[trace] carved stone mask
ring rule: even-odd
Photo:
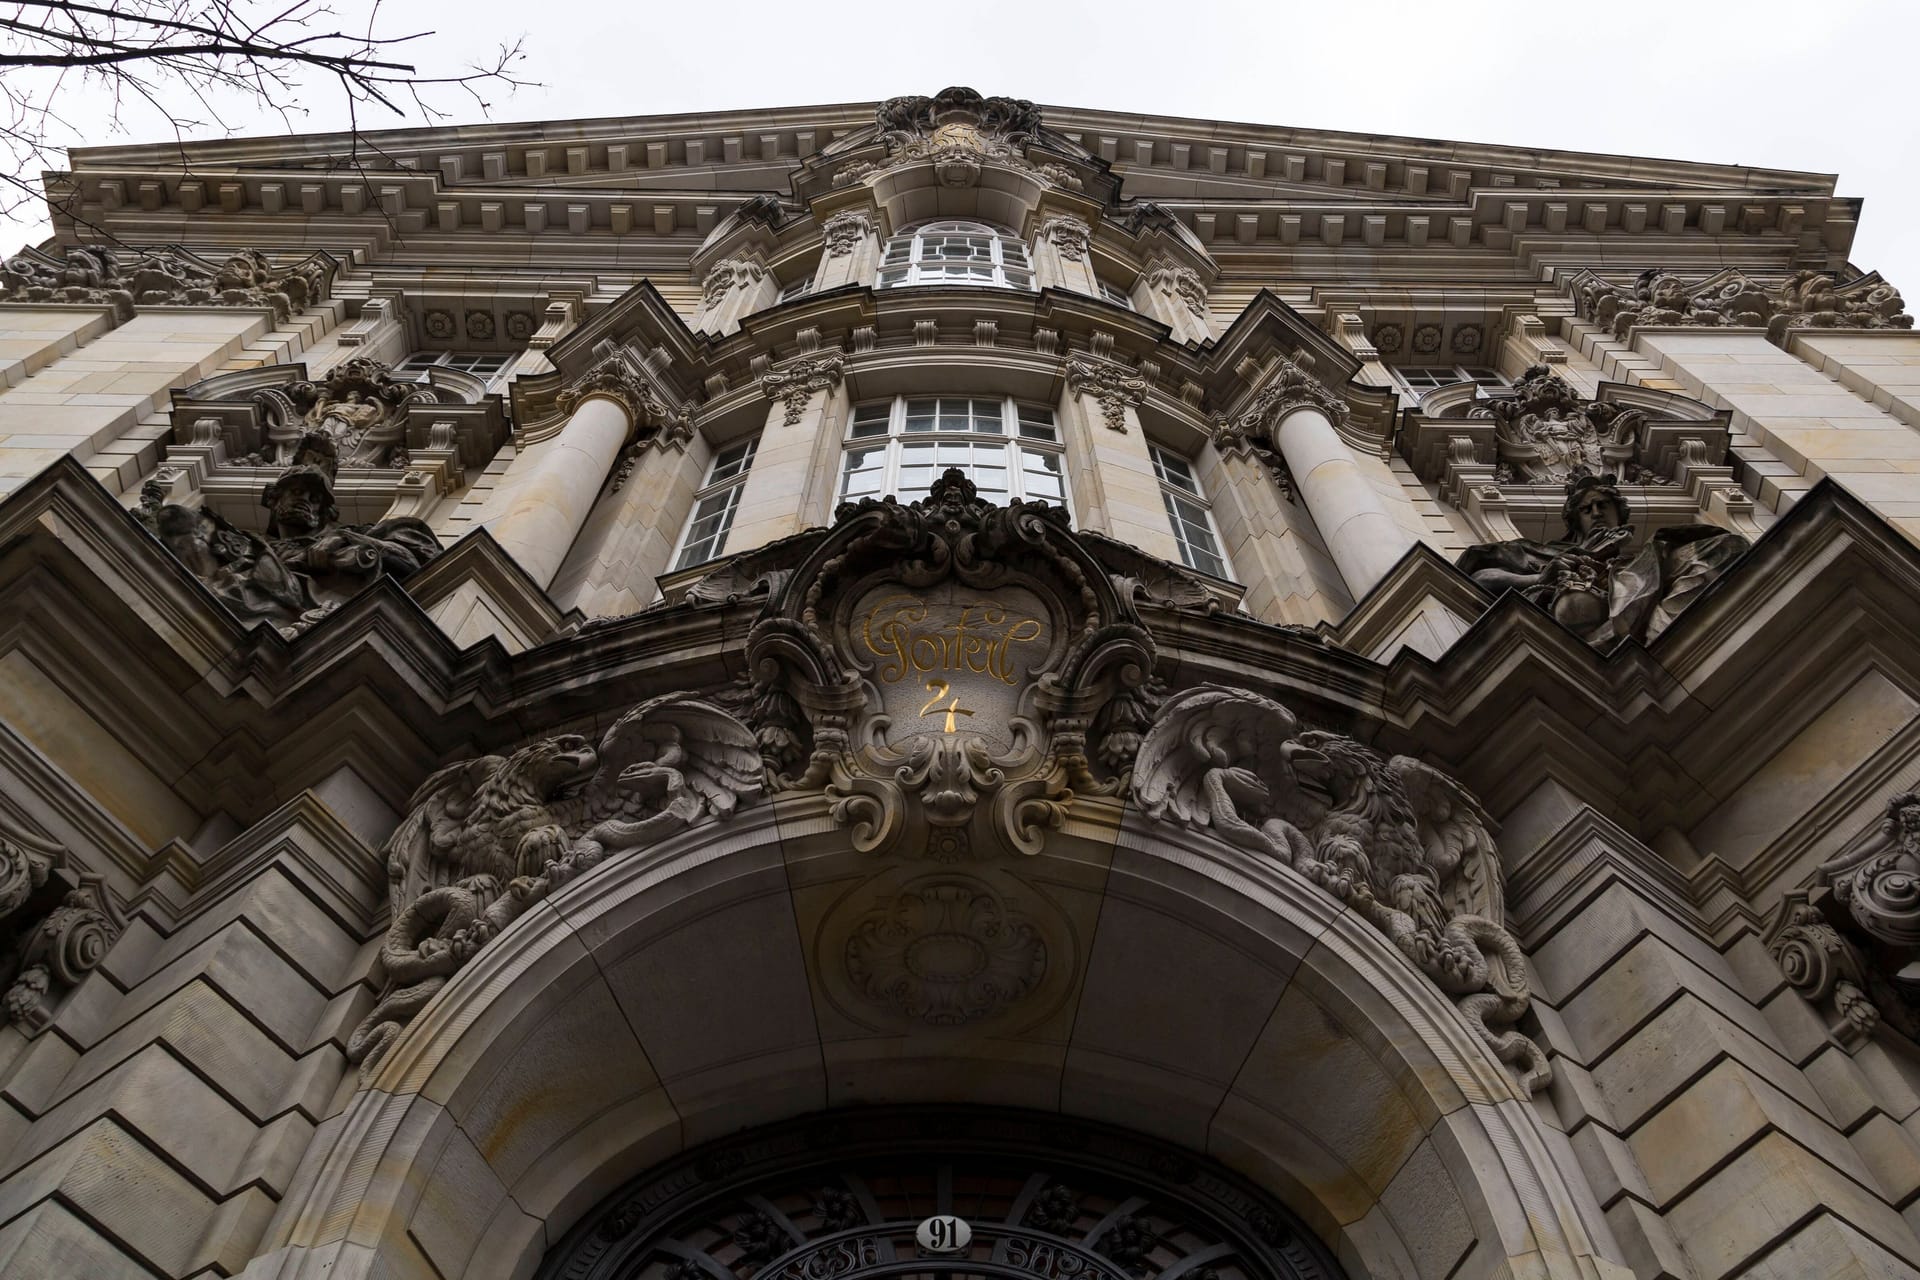
[[[298,537],[318,532],[337,518],[337,510],[323,478],[316,472],[294,472],[282,477],[269,492],[268,503],[271,513],[268,530],[269,536]]]

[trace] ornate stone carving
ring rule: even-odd
[[[1572,385],[1543,364],[1529,367],[1514,385],[1514,395],[1474,405],[1470,416],[1493,418],[1497,424],[1497,446],[1500,462],[1511,469],[1511,479],[1521,483],[1566,485],[1578,471],[1626,473],[1634,455],[1636,428],[1645,416],[1641,411],[1583,397]]]
[[[670,416],[664,404],[649,381],[635,374],[619,358],[608,358],[560,391],[556,397],[556,406],[563,415],[571,415],[585,399],[595,396],[609,398],[621,405],[636,428],[666,421]]]
[[[0,954],[0,981],[7,984],[4,1000],[7,1018],[30,1034],[50,1023],[62,997],[100,964],[125,927],[98,876],[71,871],[64,847],[5,824],[0,824],[0,936],[6,937],[5,952]]]
[[[1158,706],[1134,764],[1130,789],[1140,811],[1149,819],[1209,830],[1228,843],[1291,867],[1379,929],[1415,966],[1458,1003],[1497,1057],[1515,1067],[1528,1090],[1538,1090],[1551,1070],[1540,1048],[1513,1028],[1531,999],[1522,951],[1505,925],[1501,872],[1488,818],[1473,795],[1448,775],[1407,756],[1384,758],[1349,737],[1303,729],[1289,709],[1250,690],[1204,685],[1179,691]]]
[[[1579,315],[1609,329],[1617,339],[1624,339],[1628,330],[1635,325],[1686,325],[1764,327],[1772,339],[1779,342],[1789,330],[1806,328],[1905,329],[1914,326],[1899,292],[1873,273],[1842,285],[1832,273],[1802,270],[1778,286],[1763,285],[1735,270],[1724,271],[1692,284],[1659,268],[1643,271],[1631,286],[1618,286],[1594,276],[1585,277],[1574,288]]]
[[[1868,935],[1894,948],[1920,948],[1920,792],[1907,792],[1894,797],[1877,832],[1857,850],[1834,859],[1820,868],[1820,879],[1832,887],[1834,899]]]
[[[750,287],[769,274],[765,264],[750,258],[734,257],[719,260],[709,268],[703,283],[704,305],[709,309],[719,306],[729,292]]]
[[[912,882],[858,923],[846,947],[846,964],[855,984],[877,1003],[888,1005],[908,1018],[935,1026],[959,1026],[991,1018],[1027,997],[1046,975],[1047,947],[1032,925],[984,883],[965,877],[936,877]]]
[[[1066,215],[1055,215],[1046,219],[1036,232],[1036,240],[1052,243],[1062,258],[1068,261],[1079,262],[1085,259],[1091,243],[1092,229],[1083,219]]]
[[[866,212],[858,210],[844,210],[829,217],[822,227],[826,255],[830,257],[842,257],[850,255],[867,239],[875,234],[873,222]]]
[[[1853,1048],[1870,1038],[1880,1021],[1880,1012],[1865,992],[1869,984],[1858,950],[1838,932],[1802,890],[1785,896],[1768,930],[1765,943],[1789,984],[1827,1017],[1830,1032],[1844,1047]]]
[[[266,421],[269,440],[264,450],[243,460],[252,465],[287,465],[297,442],[305,435],[324,435],[333,442],[339,465],[349,467],[381,467],[395,464],[395,455],[404,450],[408,405],[438,403],[438,396],[429,384],[394,380],[389,364],[366,357],[357,357],[341,363],[322,378],[254,392],[252,397]]]
[[[1176,298],[1197,316],[1205,316],[1207,309],[1207,289],[1200,275],[1189,267],[1176,264],[1164,263],[1149,270],[1144,277],[1148,288],[1170,298]]]
[[[1520,591],[1590,643],[1604,648],[1626,638],[1650,643],[1749,547],[1745,537],[1705,523],[1658,528],[1636,554],[1628,555],[1633,540],[1629,508],[1613,474],[1595,476],[1581,466],[1568,483],[1562,512],[1567,532],[1563,540],[1547,542],[1518,539],[1469,547],[1459,558],[1457,566],[1490,592]]]
[[[381,997],[348,1039],[347,1054],[367,1079],[392,1042],[447,979],[512,920],[566,881],[611,857],[628,855],[694,825],[725,819],[763,791],[760,755],[752,731],[717,706],[682,693],[643,702],[615,723],[596,748],[577,735],[543,738],[506,757],[482,756],[434,773],[410,798],[408,815],[384,847],[394,916],[381,955],[386,980]]]
[[[984,96],[971,89],[953,86],[932,97],[898,97],[882,103],[876,112],[876,126],[888,156],[884,163],[865,161],[845,166],[834,175],[834,186],[843,186],[905,163],[930,162],[945,186],[974,186],[984,161],[1027,172],[1064,189],[1079,190],[1084,184],[1068,167],[1050,162],[1034,163],[1026,158],[1027,147],[1037,140],[1041,125],[1039,111],[1030,101]]]
[[[0,264],[0,300],[39,303],[68,303],[112,306],[123,319],[131,316],[136,305],[161,306],[217,305],[266,307],[281,321],[326,298],[332,275],[332,262],[317,254],[289,267],[275,268],[259,250],[239,250],[218,264],[174,246],[131,254],[103,246],[75,246],[64,249],[60,258],[29,248]]]
[[[1126,430],[1125,408],[1130,405],[1137,407],[1144,404],[1149,387],[1148,381],[1129,368],[1109,361],[1073,358],[1066,363],[1066,379],[1069,391],[1097,398],[1105,426],[1123,434]]]
[[[290,466],[264,490],[260,503],[269,510],[264,537],[239,529],[213,511],[167,503],[162,487],[149,481],[135,514],[192,573],[245,623],[266,621],[292,640],[384,573],[403,580],[439,554],[442,545],[428,524],[414,517],[399,517],[362,525],[341,524],[332,488],[338,469],[332,437],[315,433],[300,438]]]
[[[1300,408],[1310,408],[1324,415],[1337,429],[1347,422],[1351,412],[1345,402],[1311,374],[1304,365],[1283,358],[1265,386],[1258,392],[1248,408],[1228,425],[1216,428],[1216,438],[1225,447],[1243,440],[1257,442],[1278,455],[1277,430],[1288,415]]]
[[[795,426],[800,422],[813,395],[838,385],[844,376],[845,358],[836,354],[796,359],[781,369],[761,375],[760,386],[769,399],[780,399],[785,405],[783,420],[785,426]]]

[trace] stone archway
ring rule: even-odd
[[[1027,1027],[986,1023],[862,1032],[836,1020],[803,932],[808,894],[856,859],[818,797],[785,797],[599,867],[533,907],[461,971],[395,1043],[368,1085],[321,1127],[248,1277],[529,1276],[553,1244],[620,1185],[698,1145],[737,1131],[843,1106],[912,1103],[1009,1105],[1127,1126],[1220,1161],[1282,1202],[1334,1250],[1350,1276],[1626,1276],[1593,1202],[1561,1173],[1572,1157],[1461,1013],[1372,928],[1291,871],[1202,835],[1120,820],[1104,830],[1072,822],[1021,868],[1035,892],[1073,900],[1076,977],[1064,1003]]]

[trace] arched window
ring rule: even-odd
[[[887,241],[876,286],[882,288],[938,284],[996,286],[1027,290],[1034,288],[1034,276],[1025,244],[987,224],[965,221],[942,221],[924,225]]]

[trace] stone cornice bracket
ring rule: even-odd
[[[1850,1051],[1868,1042],[1881,1020],[1880,1010],[1866,994],[1868,983],[1860,951],[1836,929],[1802,889],[1785,895],[1762,940],[1790,986],[1825,1016],[1829,1032],[1842,1047]]]
[[[1920,949],[1920,792],[1909,791],[1893,797],[1880,827],[1857,847],[1825,863],[1819,870],[1819,879],[1831,887],[1834,898],[1860,928],[1880,942],[1904,950]]]
[[[615,357],[603,361],[561,390],[556,396],[555,405],[563,416],[571,416],[583,402],[596,397],[612,400],[623,408],[636,432],[648,427],[658,428],[670,415],[650,382],[632,371],[623,360]]]
[[[1067,386],[1075,394],[1097,397],[1105,426],[1125,434],[1125,409],[1129,406],[1137,407],[1144,404],[1149,387],[1148,381],[1134,371],[1109,361],[1073,358],[1068,360],[1065,371]]]
[[[1091,226],[1082,219],[1071,215],[1057,214],[1048,217],[1041,223],[1035,235],[1036,242],[1051,242],[1062,258],[1068,261],[1079,262],[1085,260],[1090,247],[1093,232]]]
[[[546,350],[578,324],[586,298],[583,293],[556,294],[551,294],[543,310],[541,326],[527,341],[528,347],[535,350]]]
[[[771,370],[760,376],[760,388],[769,400],[779,399],[785,404],[783,425],[791,427],[799,424],[814,393],[831,389],[843,380],[845,369],[845,358],[838,354],[813,357],[803,357],[778,370]]]
[[[872,217],[864,210],[844,210],[831,216],[821,225],[826,255],[830,257],[842,257],[852,255],[865,238],[876,234]]]
[[[11,944],[0,966],[0,979],[9,982],[4,998],[7,1019],[31,1035],[49,1024],[63,996],[98,966],[125,927],[99,875],[82,872],[65,878],[55,874],[68,870],[68,854],[62,846],[0,822],[0,933]],[[59,895],[59,888],[75,879],[78,884]]]
[[[1352,312],[1341,312],[1333,316],[1331,324],[1333,336],[1362,361],[1375,362],[1380,361],[1380,353],[1367,337],[1364,320],[1360,314]]]

